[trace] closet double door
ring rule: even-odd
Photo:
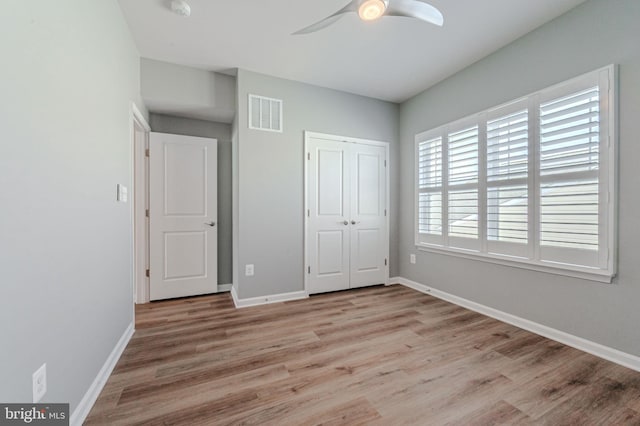
[[[344,141],[337,137],[312,134],[306,135],[306,263],[306,290],[310,294],[388,283],[388,248],[389,244],[387,212],[387,145],[383,143],[370,143],[351,140]]]

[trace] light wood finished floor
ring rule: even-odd
[[[399,425],[404,424],[429,425],[459,424],[640,425],[640,374],[555,342],[401,286],[379,287],[315,296],[305,300],[235,310],[228,294],[154,303],[136,307],[136,331],[85,424],[278,425]]]

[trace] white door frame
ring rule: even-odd
[[[386,219],[387,236],[386,237],[387,243],[385,249],[385,255],[387,260],[385,285],[389,285],[389,276],[390,260],[389,256],[390,228],[390,199],[391,197],[389,192],[390,182],[389,142],[335,135],[308,131],[304,131],[304,208],[303,212],[304,218],[304,235],[303,239],[304,259],[304,267],[303,271],[304,279],[304,291],[309,296],[309,289],[308,285],[309,277],[308,269],[310,266],[307,247],[309,227],[309,217],[307,213],[309,208],[308,197],[308,175],[309,163],[308,159],[309,152],[308,147],[309,139],[312,138],[322,139],[339,142],[344,142],[384,147],[385,151],[385,158],[387,162],[387,167],[385,168],[386,192],[385,208],[387,212]]]
[[[131,103],[130,126],[131,164],[131,181],[130,186],[132,190],[131,202],[132,248],[132,293],[135,304],[149,303],[149,283],[145,273],[148,268],[148,222],[146,216],[146,210],[148,206],[148,169],[145,156],[148,148],[148,140],[151,129],[144,116],[134,102]],[[136,134],[141,131],[144,135],[143,140],[137,139]],[[136,206],[145,206],[137,209]]]

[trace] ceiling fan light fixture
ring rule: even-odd
[[[387,3],[383,0],[365,0],[358,6],[358,14],[360,18],[364,21],[373,21],[378,19],[383,16],[387,8]]]
[[[378,20],[386,15],[407,17],[416,19],[442,27],[444,21],[442,13],[436,8],[425,2],[429,0],[351,0],[348,4],[341,9],[319,21],[300,30],[296,31],[293,35],[308,34],[321,30],[333,24],[346,15],[357,12],[360,19],[366,22],[370,22]]]

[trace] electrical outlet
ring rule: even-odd
[[[410,254],[410,263],[412,264],[416,264],[416,258],[415,254]]]
[[[245,267],[245,275],[248,276],[254,276],[254,265],[252,264],[247,264]]]
[[[45,362],[39,369],[34,372],[32,376],[33,398],[33,403],[38,403],[46,393],[47,389],[46,366]]]

